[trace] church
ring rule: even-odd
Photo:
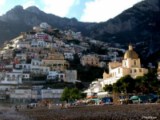
[[[135,78],[139,76],[143,76],[143,75],[148,73],[148,69],[144,68],[141,67],[141,63],[137,53],[133,50],[133,46],[131,45],[129,45],[129,47],[127,51],[125,52],[124,57],[122,61],[123,62],[116,62],[118,61],[110,62],[108,65],[109,69],[109,73],[104,72],[103,74],[103,78],[96,81],[94,81],[90,84],[89,88],[85,91],[87,93],[87,97],[88,95],[92,95],[94,93],[98,93],[103,91],[103,87],[106,85],[113,84],[117,82],[120,78],[126,76],[126,75],[130,75],[133,78]]]

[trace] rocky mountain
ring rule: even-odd
[[[135,5],[131,8],[126,10],[116,17],[105,22],[97,23],[86,23],[77,21],[75,18],[70,19],[66,18],[62,18],[51,14],[47,14],[39,9],[35,7],[30,7],[24,10],[22,6],[17,6],[12,9],[2,16],[0,16],[0,40],[3,41],[8,40],[16,36],[21,32],[25,31],[30,30],[33,26],[38,25],[42,22],[46,22],[52,26],[56,28],[63,29],[71,29],[75,31],[81,31],[83,35],[84,35],[100,40],[114,43],[115,42],[126,44],[131,43],[136,43],[137,47],[139,44],[139,48],[143,47],[146,53],[147,52],[153,52],[158,50],[160,43],[160,0],[145,0]],[[143,53],[141,50],[140,51]]]
[[[160,0],[145,0],[135,5],[131,8],[126,10],[122,13],[114,18],[102,23],[96,24],[92,29],[90,35],[96,39],[116,43],[114,42],[118,42],[122,44],[127,44],[132,43],[136,44],[136,49],[139,54],[140,52],[140,56],[146,57],[152,55],[154,52],[154,56],[156,56],[157,56],[157,62],[159,59],[158,55],[160,54],[160,47],[159,49],[160,43]]]
[[[160,23],[160,0],[145,0],[135,5],[131,8],[125,11],[121,14],[112,19],[111,19],[106,22],[100,23],[94,26],[94,28],[91,28],[95,31],[92,31],[91,36],[93,36],[98,39],[104,40],[108,40],[117,41],[122,43],[126,41],[127,42],[136,42],[150,40],[149,36],[151,36],[151,34],[155,37],[159,37],[159,33],[160,31],[159,27]]]
[[[4,29],[1,29],[0,32],[0,41],[2,41],[1,43],[4,41],[8,40],[16,36],[21,32],[30,30],[33,26],[39,25],[40,23],[45,22],[56,28],[63,29],[71,29],[75,31],[84,31],[82,32],[86,34],[85,35],[89,34],[89,30],[87,30],[87,27],[90,26],[94,25],[96,23],[84,23],[77,21],[74,17],[73,19],[63,18],[50,14],[48,14],[33,6],[26,9],[22,9],[24,8],[21,6],[17,6],[15,7],[2,16],[0,16],[0,27]]]

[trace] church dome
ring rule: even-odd
[[[138,55],[133,49],[132,45],[129,45],[129,50],[126,51],[124,55],[124,59],[129,59],[127,58],[134,59],[138,59]]]

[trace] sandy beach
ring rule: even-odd
[[[31,120],[33,119],[29,118],[26,116],[17,111],[16,111],[14,106],[6,106],[0,105],[0,120]]]
[[[134,104],[130,105],[114,105],[94,106],[89,106],[77,107],[61,109],[62,108],[52,108],[50,109],[46,108],[48,107],[44,108],[24,109],[19,111],[17,114],[17,116],[12,114],[16,113],[11,111],[7,113],[10,114],[11,114],[12,120],[14,120],[14,116],[16,119],[17,120],[27,120],[27,118],[30,120],[32,119],[35,120],[159,120],[160,118],[160,104],[140,104],[132,105]],[[23,115],[28,117],[26,117],[22,117]]]

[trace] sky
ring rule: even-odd
[[[0,15],[6,14],[5,13],[12,8],[17,5],[22,5],[24,9],[25,9],[30,6],[36,6],[43,11],[47,13],[51,13],[58,16],[63,17],[73,18],[74,17],[80,21],[85,22],[102,22],[112,18],[116,16],[125,10],[131,7],[135,4],[143,0],[0,0]]]

